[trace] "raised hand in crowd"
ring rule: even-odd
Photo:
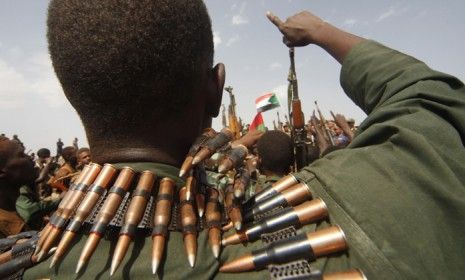
[[[288,18],[284,22],[275,15],[270,12],[266,13],[268,18],[279,30],[284,36],[283,41],[288,47],[301,46],[305,46],[309,44],[316,44],[328,51],[337,61],[341,63],[351,48],[364,39],[355,35],[348,33],[337,28],[324,21],[320,18],[307,11],[304,11]]]
[[[330,143],[329,145],[327,138],[326,140],[325,134],[323,130],[319,124],[319,121],[315,115],[313,115],[310,120],[311,123],[314,128],[315,132],[315,137],[317,145],[320,151],[320,155],[328,148],[330,147]]]
[[[330,112],[337,126],[342,129],[343,133],[348,137],[351,142],[354,136],[354,135],[344,115],[340,114],[334,114],[331,110]]]

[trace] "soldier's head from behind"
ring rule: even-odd
[[[75,147],[73,146],[68,146],[64,148],[62,152],[62,156],[66,164],[67,163],[71,165],[71,166],[75,167],[77,163],[77,151]]]
[[[257,143],[258,161],[259,168],[261,172],[268,176],[274,175],[281,176],[285,175],[290,172],[290,168],[294,161],[293,143],[289,135],[281,131],[275,130],[265,132]]]
[[[48,158],[50,158],[51,154],[50,150],[46,148],[42,148],[37,151],[38,160],[42,163],[45,163]]]
[[[0,136],[0,194],[1,198],[0,201],[4,202],[7,200],[12,200],[12,204],[19,195],[19,187],[25,184],[29,184],[33,182],[37,175],[32,160],[28,155],[24,153],[24,147],[16,141]]]
[[[194,139],[200,134],[203,127],[210,126],[211,118],[217,116],[220,107],[224,78],[224,67],[220,64],[213,68],[213,39],[210,19],[204,3],[199,0],[115,0],[93,1],[71,0],[51,0],[48,14],[48,41],[52,62],[65,94],[80,116],[85,128],[94,159],[98,162],[155,160],[171,164],[179,164],[182,160]]]

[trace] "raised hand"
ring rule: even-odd
[[[320,18],[307,11],[304,11],[290,17],[284,22],[275,15],[270,12],[267,12],[267,17],[279,30],[284,36],[283,41],[288,47],[301,46],[305,46],[309,44],[316,44],[323,48],[339,62],[342,63],[345,57],[354,46],[363,40],[362,38],[339,29],[324,21]]]
[[[316,43],[318,42],[318,34],[322,27],[325,23],[323,20],[307,11],[304,11],[290,17],[284,22],[277,16],[271,13],[272,12],[267,12],[267,17],[273,24],[277,26],[280,31],[284,36],[283,41],[286,45],[290,47],[299,46],[305,46],[309,44]]]
[[[353,139],[353,132],[352,132],[348,123],[344,115],[340,114],[334,114],[331,110],[330,112],[335,122],[342,130],[347,137],[351,140]]]

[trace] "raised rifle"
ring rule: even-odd
[[[280,118],[280,115],[278,110],[277,114],[278,124],[278,129],[282,131],[283,129],[283,124]]]
[[[227,120],[225,111],[225,107],[223,103],[222,106],[222,122],[223,128],[226,127],[227,127]]]
[[[315,101],[315,105],[320,118],[321,125],[324,129],[327,137],[331,146],[334,146],[335,144],[334,140],[332,136],[332,134],[328,126],[327,125],[326,121],[323,115],[318,106],[317,101]]]
[[[295,156],[295,165],[297,171],[308,164],[307,158],[307,154],[306,135],[304,115],[302,110],[301,103],[298,93],[298,87],[296,73],[295,68],[294,47],[289,49],[290,62],[290,66],[288,78],[289,83],[288,88],[288,96],[292,109],[291,123],[292,131],[291,135],[293,139],[294,144]]]
[[[234,135],[234,139],[239,139],[240,137],[240,129],[236,112],[236,105],[235,96],[233,93],[233,89],[230,85],[224,89],[229,93],[230,100],[230,104],[228,108],[228,112],[229,126],[230,130],[232,131]]]

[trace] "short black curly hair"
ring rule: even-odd
[[[62,155],[61,155],[66,162],[75,161],[76,159],[76,153],[77,151],[75,147],[73,146],[68,146],[64,148],[63,147]]]
[[[291,137],[285,133],[281,131],[275,130],[264,132],[262,137],[258,140],[257,144],[257,148],[258,154],[261,159],[260,167],[261,169],[271,171],[278,174],[285,174],[289,172],[290,168],[294,162],[294,156],[293,143]]]
[[[37,156],[40,158],[46,158],[50,157],[51,153],[49,149],[45,148],[42,148],[37,151]]]
[[[153,118],[168,118],[183,109],[189,100],[190,93],[197,89],[207,77],[205,69],[211,69],[213,61],[213,38],[210,18],[204,3],[200,0],[52,0],[49,5],[47,22],[49,50],[54,68],[68,99],[77,111],[85,125],[102,129],[107,133],[121,127],[128,129],[138,125],[149,116]]]

